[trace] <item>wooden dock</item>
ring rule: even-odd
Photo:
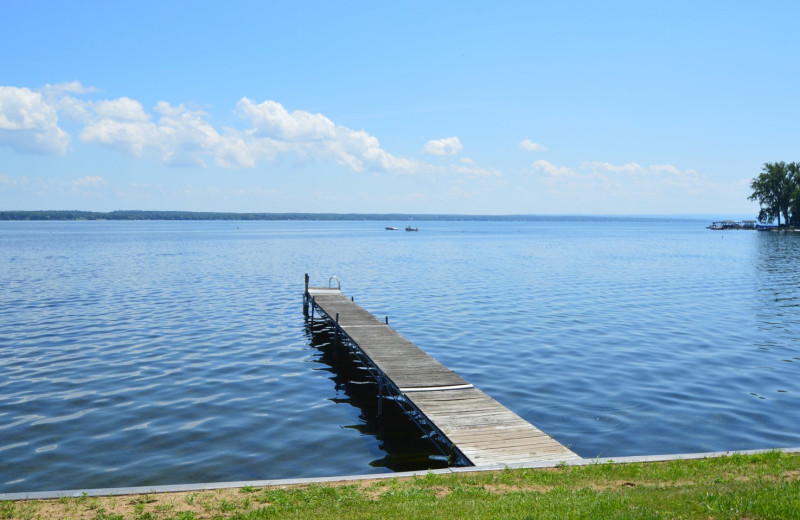
[[[503,465],[579,459],[576,454],[469,383],[399,334],[386,323],[359,306],[343,294],[339,287],[309,287],[307,274],[303,309],[312,316],[321,311],[322,318],[330,320],[335,326],[337,339],[359,357],[378,381],[379,411],[383,398],[390,398],[399,403],[429,437],[456,458],[455,462],[466,465]]]

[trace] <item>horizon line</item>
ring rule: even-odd
[[[723,212],[689,213],[460,213],[438,212],[367,212],[357,211],[353,212],[261,211],[176,210],[168,209],[116,209],[108,211],[73,209],[0,209],[0,216],[12,214],[73,213],[92,215],[105,215],[125,213],[137,214],[144,213],[158,214],[213,215],[272,216],[287,215],[310,216],[341,216],[345,217],[360,216],[397,218],[398,217],[461,217],[498,218],[535,217],[581,217],[636,218],[673,218],[677,217],[690,218],[702,218],[718,216]],[[729,212],[725,215],[746,215],[750,212]]]

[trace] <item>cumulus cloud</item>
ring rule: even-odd
[[[426,143],[424,147],[424,152],[432,155],[445,156],[454,155],[462,151],[463,147],[458,137],[454,136],[437,140],[431,140]]]
[[[33,91],[27,88],[0,86],[0,146],[5,145],[18,152],[23,153],[64,155],[70,143],[70,135],[58,126],[58,112],[55,106],[45,100],[41,93]]]
[[[101,119],[111,119],[123,121],[127,121],[144,122],[150,120],[150,116],[145,113],[143,106],[139,102],[126,97],[122,97],[114,100],[103,100],[93,103],[93,112]]]
[[[237,104],[236,108],[238,113],[243,117],[250,120],[255,126],[255,135],[286,141],[316,141],[335,138],[336,126],[331,120],[321,114],[314,114],[299,110],[289,113],[280,103],[270,100],[257,104],[244,96]]]
[[[74,81],[46,86],[37,91],[26,88],[0,87],[0,143],[20,152],[64,155],[70,143],[70,135],[59,126],[59,114],[78,128],[79,140],[137,157],[150,157],[172,166],[206,166],[209,160],[225,168],[250,168],[288,154],[301,161],[334,163],[351,170],[413,174],[420,173],[475,175],[500,175],[496,170],[482,168],[472,163],[434,165],[395,155],[384,149],[376,137],[363,130],[355,130],[337,124],[325,115],[301,110],[290,111],[277,101],[269,100],[258,102],[243,96],[233,110],[243,123],[240,128],[215,128],[205,112],[163,102],[150,109],[137,100],[127,97],[93,100],[82,97],[96,92],[95,88]],[[455,155],[464,148],[456,136],[427,142],[425,152],[439,156]]]
[[[284,144],[268,138],[254,139],[250,132],[242,132],[232,129],[226,129],[214,149],[217,164],[226,168],[254,168],[259,160],[273,160],[281,151],[288,151],[288,147]]]
[[[162,101],[153,110],[159,117],[154,122],[152,116],[146,113],[140,102],[126,98],[92,103],[93,117],[80,134],[81,141],[94,143],[138,157],[153,152],[163,163],[178,166],[205,166],[205,157],[219,155],[218,161],[226,165],[249,166],[253,161],[245,156],[240,161],[226,149],[226,140],[232,140],[235,146],[236,136],[223,137],[206,121],[204,112],[187,109],[184,105],[174,106]]]
[[[80,135],[80,139],[85,142],[94,142],[110,148],[137,156],[141,156],[146,148],[159,146],[158,136],[159,132],[157,126],[151,122],[139,122],[127,120],[119,120],[109,117],[94,120],[84,128]]]
[[[553,177],[574,177],[579,176],[577,172],[567,167],[560,167],[544,160],[538,160],[532,164],[532,168],[537,171]]]
[[[532,141],[528,139],[525,139],[519,143],[519,147],[523,150],[528,151],[546,151],[547,149],[546,147],[538,143]]]
[[[330,160],[355,171],[374,170],[413,173],[419,169],[419,164],[415,160],[397,157],[382,149],[378,139],[363,131],[356,131],[334,123],[323,115],[297,110],[290,112],[279,103],[274,101],[267,101],[257,104],[246,97],[237,102],[237,113],[250,121],[254,128],[247,131],[246,136],[257,143],[256,149],[265,148],[269,150],[291,151],[299,156],[315,160]]]

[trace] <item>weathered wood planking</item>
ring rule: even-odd
[[[356,346],[367,356],[383,375],[423,417],[437,428],[473,465],[500,465],[574,459],[579,458],[576,454],[481,391],[477,389],[370,313],[347,298],[337,289],[309,287],[307,296],[333,321],[338,316],[338,325]]]

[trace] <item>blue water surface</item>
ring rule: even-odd
[[[436,466],[432,448],[396,420],[376,422],[371,409],[375,390],[329,355],[325,334],[313,334],[302,314],[303,273],[310,273],[313,285],[326,285],[332,273],[341,278],[343,291],[450,368],[582,456],[617,456],[800,446],[800,233],[706,230],[700,220],[553,218],[535,222],[416,222],[419,233],[402,232],[405,222],[0,222],[0,492],[25,491],[373,473]]]

